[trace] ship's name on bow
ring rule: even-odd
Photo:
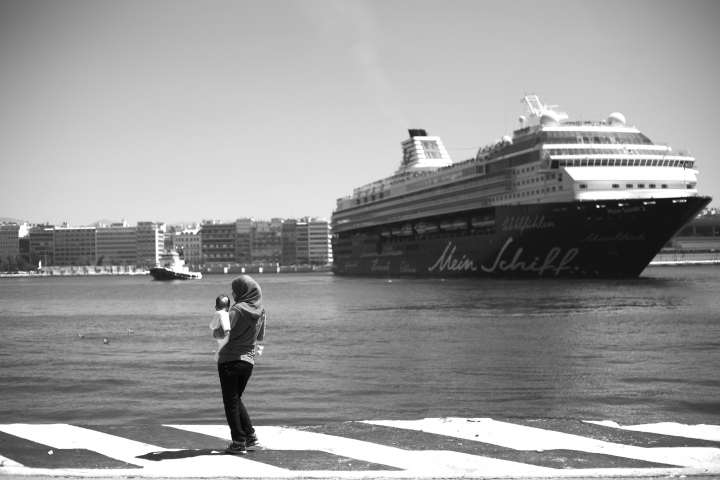
[[[520,217],[509,217],[503,221],[501,227],[503,231],[519,230],[521,235],[525,230],[529,230],[549,228],[555,228],[555,223],[548,221],[546,223],[544,216],[537,216],[533,217],[525,216]]]
[[[636,235],[628,233],[619,233],[615,235],[606,236],[596,233],[592,233],[587,237],[580,240],[580,243],[587,242],[587,243],[598,242],[613,242],[642,241],[646,240],[645,233],[636,234]]]
[[[609,208],[608,207],[607,212],[611,214],[632,213],[636,213],[645,211],[645,207],[643,206],[636,206],[634,207]]]
[[[477,269],[472,260],[468,259],[463,254],[462,258],[454,258],[454,256],[457,246],[452,246],[452,242],[449,242],[443,253],[432,267],[428,268],[428,271],[433,272],[436,268],[440,271],[448,270],[449,271],[476,271]]]
[[[523,251],[523,247],[519,247],[510,261],[502,260],[503,256],[513,240],[511,236],[505,243],[500,251],[493,264],[489,267],[481,265],[482,270],[488,273],[492,273],[496,271],[513,271],[518,270],[537,272],[539,276],[548,271],[554,272],[557,275],[566,270],[573,269],[570,265],[579,252],[579,248],[571,248],[560,258],[562,251],[559,247],[552,248],[541,262],[540,257],[534,257],[531,262],[521,261]]]

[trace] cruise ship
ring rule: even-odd
[[[600,121],[571,120],[555,106],[543,104],[537,95],[524,95],[528,113],[520,117],[520,129],[480,149],[474,157],[454,164],[440,138],[420,129],[409,130],[410,138],[402,142],[403,159],[398,170],[390,177],[356,188],[351,196],[339,199],[332,217],[334,274],[355,276],[484,277],[520,277],[637,278],[661,248],[711,201],[711,197],[698,196],[696,160],[686,151],[676,151],[664,144],[655,144],[617,112]]]

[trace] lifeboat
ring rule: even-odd
[[[400,227],[393,227],[392,230],[392,235],[395,236],[407,236],[412,234],[412,225],[409,223],[406,224]]]
[[[437,224],[433,223],[420,222],[415,225],[415,231],[420,234],[433,233],[438,231],[438,227]]]
[[[471,225],[475,228],[481,228],[493,226],[495,225],[495,219],[488,215],[481,217],[473,217],[471,220]]]
[[[453,220],[445,220],[440,223],[440,228],[443,230],[454,230],[455,228],[453,222]]]
[[[466,229],[468,228],[467,221],[465,218],[458,218],[453,221],[453,225],[455,229]]]

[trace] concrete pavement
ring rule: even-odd
[[[709,478],[720,477],[720,426],[668,423],[622,426],[612,422],[471,418],[442,418],[411,421],[365,421],[302,427],[263,426],[256,429],[262,445],[241,457],[223,454],[223,448],[230,438],[227,425],[46,425],[16,424],[0,425],[0,475],[18,477],[42,476],[99,478],[104,477],[165,478],[375,478],[588,478],[606,477],[627,478],[702,476]]]

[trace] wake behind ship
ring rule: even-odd
[[[332,217],[334,274],[440,277],[472,276],[493,277],[579,277],[630,278],[639,276],[660,249],[711,201],[711,197],[698,196],[695,159],[686,152],[675,152],[668,146],[655,144],[633,126],[627,125],[623,115],[615,112],[602,121],[570,121],[567,115],[541,103],[537,95],[525,95],[528,117],[520,117],[521,129],[479,150],[475,157],[453,164],[440,138],[419,129],[409,131],[411,137],[402,143],[403,161],[393,176],[355,189],[352,196],[339,199]]]

